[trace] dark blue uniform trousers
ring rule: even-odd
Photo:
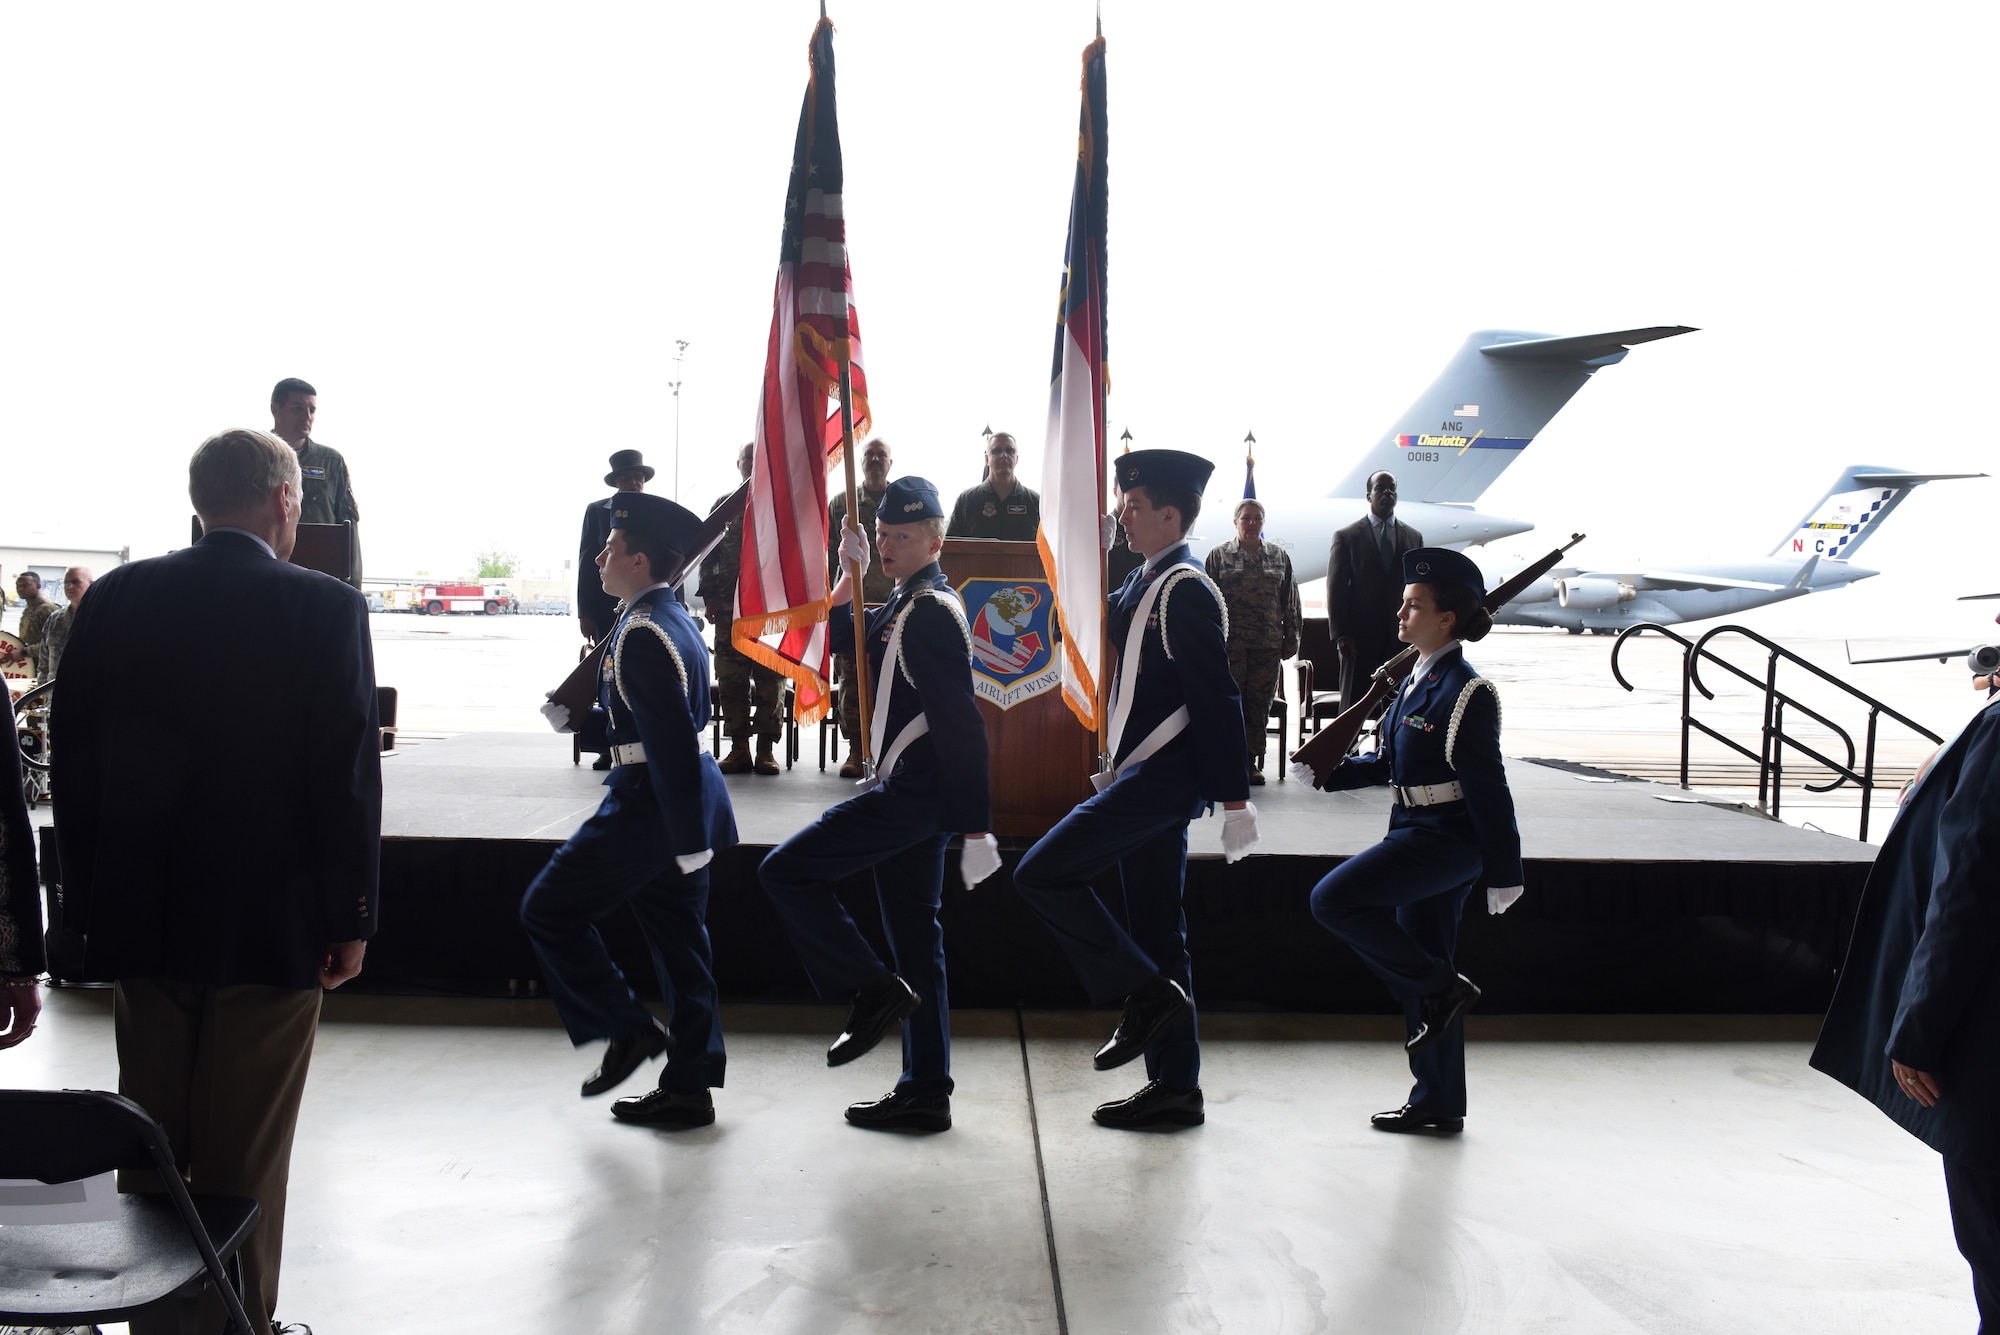
[[[1380,843],[1337,865],[1312,891],[1309,904],[1316,921],[1347,943],[1383,981],[1403,1006],[1410,1035],[1419,1023],[1421,998],[1445,989],[1456,976],[1453,958],[1460,915],[1465,899],[1481,877],[1482,863],[1476,844],[1447,833],[1415,825],[1394,826]],[[1419,1112],[1438,1117],[1464,1117],[1467,1103],[1462,1018],[1436,1043],[1409,1058],[1415,1084],[1408,1101]]]
[[[905,778],[886,788],[873,788],[831,808],[766,856],[759,870],[763,884],[789,932],[816,990],[824,997],[844,999],[897,973],[917,993],[921,1008],[902,1024],[903,1068],[896,1087],[913,1097],[925,1098],[951,1094],[949,1017],[943,935],[938,919],[948,833],[941,827],[937,805]],[[872,867],[880,915],[893,959],[885,965],[838,899],[835,888],[842,879]]]
[[[1194,996],[1182,903],[1188,823],[1200,799],[1191,787],[1180,783],[1147,782],[1143,769],[1077,806],[1024,855],[1013,877],[1018,893],[1055,935],[1094,1004],[1104,1005],[1124,999],[1159,974],[1172,979]],[[1147,1075],[1172,1091],[1183,1092],[1198,1087],[1200,1066],[1197,1022],[1192,1015],[1144,1057]],[[1091,887],[1090,880],[1116,867],[1121,881],[1125,913],[1121,924]]]
[[[520,913],[568,1035],[575,1044],[622,1036],[652,1020],[609,954],[595,925],[624,903],[632,906],[650,950],[675,1042],[660,1087],[682,1093],[724,1085],[725,1054],[705,914],[710,881],[707,867],[690,875],[679,872],[649,784],[608,790],[597,812],[560,848],[526,891]]]

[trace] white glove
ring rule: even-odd
[[[1317,776],[1311,766],[1303,762],[1294,761],[1290,764],[1288,772],[1290,777],[1295,781],[1310,789],[1317,786]]]
[[[540,712],[549,722],[554,731],[560,734],[574,732],[571,725],[568,707],[549,698],[540,708]]]
[[[1487,898],[1488,911],[1490,915],[1498,915],[1503,913],[1520,898],[1524,891],[1523,885],[1509,887],[1488,887]]]
[[[964,887],[968,890],[989,877],[1002,866],[996,837],[989,833],[978,836],[967,835],[964,839],[961,860],[961,876]]]
[[[865,536],[848,521],[843,520],[843,530],[839,546],[839,555],[843,567],[857,567],[866,572],[870,562],[870,552]]]
[[[675,861],[678,868],[683,875],[689,875],[708,865],[713,856],[713,849],[706,849],[698,853],[676,856]]]
[[[1108,552],[1114,547],[1118,525],[1118,521],[1113,515],[1100,515],[1100,540],[1101,550]]]
[[[1225,862],[1233,863],[1244,857],[1260,840],[1255,803],[1247,803],[1242,809],[1225,809],[1222,834]]]

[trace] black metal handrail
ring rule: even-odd
[[[1944,739],[1916,721],[1754,631],[1734,624],[1715,627],[1693,641],[1658,623],[1645,622],[1624,629],[1613,645],[1609,663],[1615,680],[1628,692],[1636,689],[1625,679],[1618,660],[1626,640],[1653,631],[1676,642],[1682,649],[1680,787],[1688,789],[1691,734],[1696,730],[1758,764],[1758,803],[1774,818],[1780,816],[1785,747],[1789,747],[1832,771],[1834,778],[1824,785],[1801,784],[1807,792],[1830,792],[1851,781],[1861,789],[1860,839],[1867,840],[1875,773],[1875,760],[1880,718],[1885,716],[1938,744]],[[1764,693],[1760,748],[1754,751],[1692,715],[1692,692],[1698,690],[1706,700],[1716,695],[1700,677],[1703,661],[1711,662]],[[1778,663],[1791,663],[1869,707],[1860,771],[1855,770],[1856,748],[1852,735],[1832,719],[1777,687]],[[1746,637],[1769,651],[1762,679],[1710,651],[1708,644],[1719,635]],[[1785,730],[1786,709],[1806,715],[1834,734],[1845,748],[1845,763],[1835,760]]]

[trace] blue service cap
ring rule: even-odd
[[[912,523],[931,518],[944,519],[948,517],[941,505],[937,488],[926,479],[915,476],[903,476],[890,481],[876,511],[878,522],[890,524]]]
[[[704,520],[691,511],[664,497],[640,492],[618,494],[606,502],[612,513],[612,527],[647,542],[655,542],[684,554],[692,551],[694,539]]]
[[[1422,547],[1405,552],[1402,557],[1403,577],[1406,584],[1415,583],[1457,585],[1471,588],[1483,599],[1486,593],[1483,575],[1476,563],[1458,551],[1441,547]]]
[[[1128,491],[1135,486],[1186,486],[1199,494],[1204,490],[1215,466],[1202,456],[1182,451],[1163,449],[1145,449],[1128,452],[1118,456],[1115,462],[1118,489]]]

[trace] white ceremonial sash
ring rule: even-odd
[[[883,659],[883,670],[871,711],[870,730],[871,753],[878,758],[874,779],[875,786],[885,785],[902,753],[909,745],[929,731],[928,718],[921,712],[900,730],[886,754],[883,749],[889,714],[889,700],[899,674],[901,641],[904,626],[911,608],[908,603],[894,619]]]
[[[1147,623],[1172,571],[1183,568],[1201,572],[1202,567],[1191,561],[1184,561],[1161,571],[1134,611],[1123,649],[1107,743],[1108,754],[1116,757],[1128,722],[1137,679]],[[1165,719],[1135,747],[1130,755],[1110,771],[1092,774],[1091,780],[1096,791],[1102,792],[1130,767],[1155,754],[1188,726],[1191,717],[1184,704]]]

